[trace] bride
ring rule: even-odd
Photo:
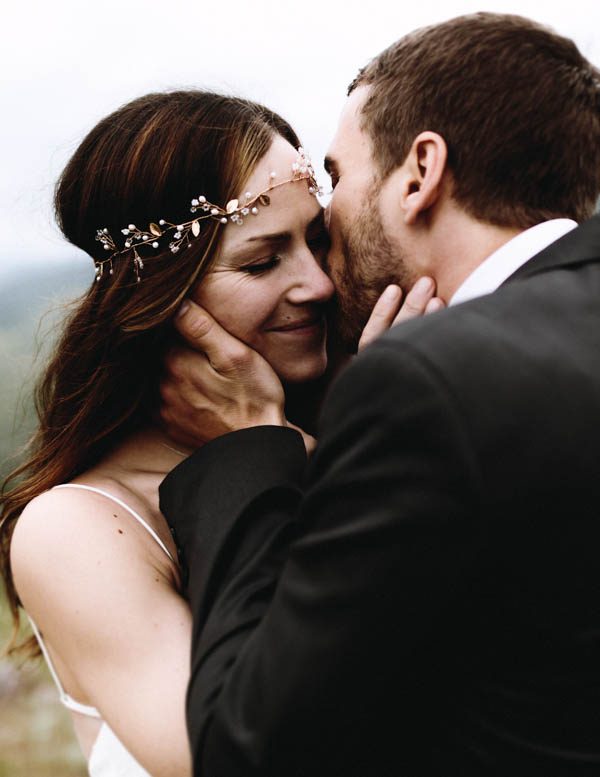
[[[165,353],[177,340],[172,320],[186,297],[207,309],[227,329],[262,355],[287,395],[289,418],[302,413],[297,399],[324,373],[327,365],[325,307],[334,289],[323,268],[328,242],[314,171],[289,123],[262,105],[208,92],[190,91],[146,95],[124,106],[100,122],[83,141],[61,176],[56,192],[56,216],[67,239],[94,257],[97,279],[72,312],[37,389],[38,428],[25,463],[12,476],[18,484],[3,490],[0,562],[16,626],[21,605],[27,611],[35,636],[26,645],[32,652],[43,651],[63,703],[71,712],[75,730],[92,777],[191,775],[191,762],[184,715],[191,639],[191,619],[174,541],[158,506],[158,484],[191,451],[166,435],[157,419],[161,367]],[[372,334],[392,320],[379,309],[370,325]]]

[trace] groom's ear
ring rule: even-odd
[[[434,132],[426,131],[419,134],[415,139],[401,169],[400,182],[400,202],[405,224],[410,225],[416,223],[418,217],[436,203],[442,190],[442,182],[447,162],[447,147],[443,137]]]

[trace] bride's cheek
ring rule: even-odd
[[[237,305],[244,297],[244,285],[239,273],[213,271],[206,276],[192,295],[192,299],[207,310],[217,320],[229,311],[232,306]]]
[[[265,327],[277,308],[279,297],[279,292],[275,283],[265,275],[253,275],[242,272],[221,272],[208,275],[195,294],[195,301],[206,309],[222,327],[234,336],[260,351]]]

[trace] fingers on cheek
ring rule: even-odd
[[[213,326],[214,322],[204,316],[199,316],[192,321],[186,321],[186,334],[191,340],[201,342],[210,332]]]

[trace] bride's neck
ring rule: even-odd
[[[149,424],[129,435],[118,444],[98,465],[98,469],[117,479],[148,476],[153,477],[163,477],[194,451],[171,439],[168,435],[155,425]]]

